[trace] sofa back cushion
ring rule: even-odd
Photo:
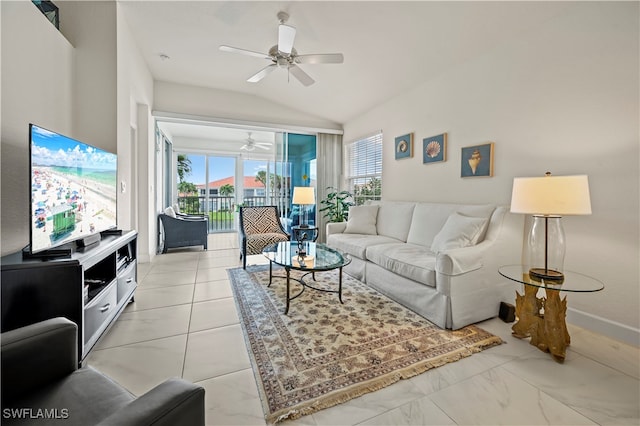
[[[407,236],[409,232],[409,228],[411,224],[415,203],[407,202],[397,202],[373,201],[370,205],[379,205],[377,220],[377,234],[393,238],[405,242],[407,241]]]
[[[355,234],[377,235],[376,222],[379,205],[362,205],[360,206],[350,206],[347,224],[344,233]]]
[[[431,248],[435,236],[439,233],[452,213],[457,212],[465,216],[489,219],[495,209],[495,205],[469,205],[455,204],[433,203],[418,203],[415,207],[407,239],[408,243],[416,244]],[[481,242],[484,238],[486,231],[486,225],[478,237],[476,242]]]

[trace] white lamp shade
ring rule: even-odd
[[[295,204],[306,205],[310,205],[315,204],[315,187],[294,187],[292,203]]]
[[[591,206],[588,179],[588,175],[560,176],[554,176],[548,175],[543,177],[528,177],[514,178],[511,203],[511,212],[518,213],[553,216],[576,215],[586,215],[591,214]]]

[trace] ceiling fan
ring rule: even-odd
[[[339,53],[325,54],[315,54],[299,55],[293,46],[296,33],[296,28],[286,24],[289,17],[288,13],[280,11],[277,15],[280,23],[278,30],[278,44],[272,47],[267,54],[233,47],[225,45],[221,45],[219,49],[226,52],[237,53],[269,60],[271,63],[246,80],[253,83],[261,80],[277,68],[282,68],[286,70],[305,86],[310,86],[316,81],[298,66],[301,64],[338,63],[343,63],[344,59],[343,54]]]
[[[258,142],[254,140],[251,136],[251,132],[248,132],[248,137],[246,140],[245,144],[240,148],[241,150],[250,151],[254,151],[256,147],[265,150],[269,150],[272,144],[271,142]]]

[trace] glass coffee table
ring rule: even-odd
[[[530,343],[543,351],[551,353],[556,361],[563,362],[565,357],[566,347],[571,343],[565,320],[567,305],[566,295],[561,301],[559,292],[595,292],[603,290],[604,284],[597,279],[571,271],[564,271],[565,281],[561,282],[534,278],[529,275],[528,268],[522,265],[509,265],[498,268],[500,275],[511,280],[524,285],[524,295],[520,295],[516,290],[516,315],[519,319],[512,327],[513,336],[519,338],[531,338]],[[539,289],[544,289],[546,297],[538,298],[537,293]]]
[[[302,243],[304,255],[300,255],[300,248],[297,242],[280,242],[266,247],[262,253],[269,261],[269,286],[271,285],[273,278],[286,278],[286,305],[284,315],[289,313],[290,301],[300,296],[307,287],[319,291],[337,293],[340,303],[342,303],[342,268],[350,263],[351,259],[340,252],[321,243],[307,242]],[[317,287],[304,278],[311,275],[311,280],[315,281],[315,273],[329,270],[339,269],[337,290],[326,289]],[[302,289],[292,297],[290,293],[290,284],[291,280],[297,281],[302,285]],[[284,267],[287,276],[273,275],[273,263]],[[291,269],[307,272],[299,278],[291,277]]]

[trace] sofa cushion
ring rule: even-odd
[[[377,235],[376,225],[376,221],[378,210],[378,205],[364,205],[360,206],[350,206],[347,224],[344,233],[355,234]]]
[[[449,249],[460,248],[475,245],[484,231],[488,222],[487,218],[479,218],[461,215],[460,213],[454,212],[448,218],[445,224],[438,234],[434,237],[431,249],[434,253],[439,253]]]
[[[435,287],[436,281],[436,255],[424,246],[406,243],[377,245],[368,247],[366,251],[366,256],[368,260],[384,268],[401,276],[431,287]]]
[[[367,247],[374,245],[384,244],[399,243],[400,241],[388,237],[377,235],[353,234],[347,234],[342,233],[338,234],[332,234],[327,237],[327,245],[346,253],[365,260]]]
[[[376,227],[377,229],[377,234],[393,238],[402,241],[407,241],[407,237],[413,214],[415,203],[401,202],[373,202],[372,205],[379,204]]]
[[[456,212],[466,216],[484,218],[488,219],[496,207],[493,205],[472,205],[452,204],[430,203],[418,203],[415,207],[408,236],[406,242],[420,245],[431,248],[434,237],[438,234],[446,222],[450,214]],[[478,241],[479,242],[483,240],[485,230],[483,230]]]

